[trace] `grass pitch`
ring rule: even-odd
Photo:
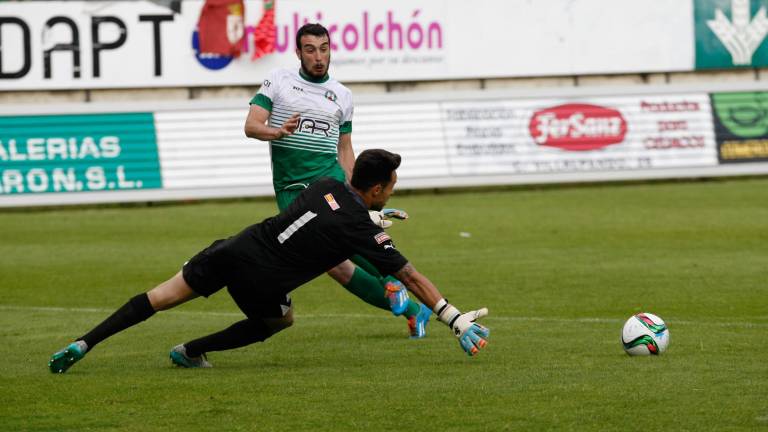
[[[225,291],[161,314],[102,343],[64,375],[51,375],[45,367],[50,354],[92,327],[132,296],[171,276],[183,262],[203,247],[275,212],[274,203],[261,201],[213,203],[136,208],[66,209],[50,211],[0,212],[0,401],[0,426],[7,431],[235,431],[412,430],[416,431],[513,430],[767,430],[768,420],[768,178],[688,183],[595,186],[579,188],[394,196],[390,205],[408,210],[412,219],[390,229],[399,249],[462,310],[489,306],[490,344],[477,358],[466,357],[445,325],[431,321],[426,340],[408,341],[405,321],[362,303],[324,276],[295,291],[296,325],[263,344],[209,355],[213,370],[185,370],[171,367],[167,352],[176,344],[225,327],[242,317]],[[629,358],[623,352],[618,338],[624,319],[643,310],[662,316],[671,330],[669,351],[657,358]]]

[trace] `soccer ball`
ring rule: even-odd
[[[639,356],[658,355],[662,353],[667,349],[670,337],[668,328],[663,320],[658,316],[648,313],[639,313],[629,318],[624,325],[622,331],[622,342],[625,352],[631,356]]]

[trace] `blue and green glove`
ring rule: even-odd
[[[437,316],[438,320],[446,324],[453,330],[454,334],[458,339],[461,347],[470,357],[476,354],[487,345],[487,339],[489,335],[489,329],[475,322],[478,319],[488,315],[488,308],[482,308],[478,310],[462,313],[444,299],[440,299],[436,304],[433,310]]]

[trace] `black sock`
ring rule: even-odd
[[[125,304],[106,319],[86,334],[76,340],[83,340],[88,346],[89,351],[97,344],[107,338],[117,333],[143,321],[152,316],[155,312],[146,293],[142,293],[132,298]]]
[[[263,321],[259,320],[246,319],[235,323],[226,329],[219,332],[185,343],[186,352],[189,357],[196,357],[206,352],[227,350],[242,347],[256,342],[260,342],[265,340],[271,336],[273,332]]]

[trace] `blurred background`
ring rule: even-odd
[[[158,1],[1,1],[0,11],[0,207],[273,195],[267,144],[244,137],[243,128],[249,100],[274,68],[299,68],[293,36],[304,22],[318,22],[329,28],[333,50],[330,75],[351,89],[355,103],[352,139],[356,152],[378,146],[403,154],[400,187],[406,189],[768,174],[768,0],[601,1],[597,0],[487,0],[470,3],[438,0],[394,1],[219,0]]]

